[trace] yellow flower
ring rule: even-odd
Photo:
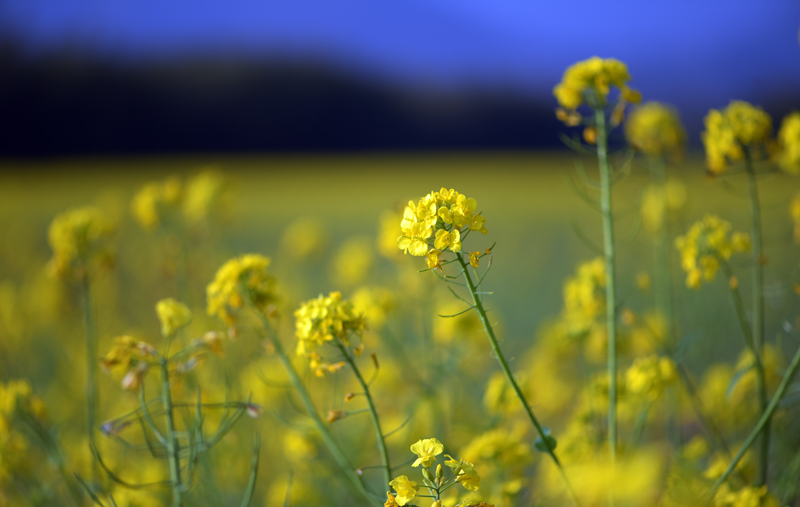
[[[282,250],[288,252],[293,259],[304,259],[315,255],[322,252],[326,242],[324,225],[320,221],[313,219],[301,219],[290,224],[284,232],[280,242]],[[394,234],[392,240],[395,250],[394,239]]]
[[[480,478],[474,468],[474,466],[471,462],[462,460],[460,463],[461,471],[456,480],[461,483],[464,488],[471,491],[478,491],[480,487]]]
[[[372,248],[372,240],[367,237],[354,237],[346,241],[338,250],[334,256],[332,264],[332,269],[333,279],[339,284],[349,286],[355,285],[360,283],[366,278],[374,263],[374,256]]]
[[[578,268],[576,275],[567,279],[563,289],[564,307],[562,313],[562,319],[568,330],[569,336],[582,337],[586,335],[597,321],[605,314],[605,287],[606,283],[605,264],[603,258],[597,257],[591,261],[581,264]]]
[[[321,366],[326,370],[331,371],[327,365],[323,365],[315,354],[316,348],[329,342],[337,340],[344,346],[349,346],[349,335],[352,333],[360,335],[366,327],[365,320],[361,314],[357,314],[352,303],[342,299],[341,293],[334,291],[326,297],[321,295],[317,298],[301,303],[300,307],[294,313],[296,324],[297,354],[311,358],[312,368]]]
[[[227,195],[229,183],[225,177],[220,171],[213,169],[206,169],[189,180],[186,186],[186,190],[182,205],[183,214],[189,222],[197,222],[207,219],[212,209],[222,203]]]
[[[53,254],[49,267],[52,274],[58,276],[65,276],[75,274],[74,269],[78,267],[85,268],[91,257],[103,253],[103,241],[113,232],[113,225],[104,218],[103,214],[98,208],[87,206],[66,211],[56,216],[50,225],[48,237]]]
[[[703,220],[696,223],[691,227],[685,236],[678,237],[675,244],[680,253],[682,267],[687,274],[686,285],[690,288],[699,288],[703,279],[708,282],[713,280],[719,268],[721,262],[726,262],[734,253],[748,251],[750,247],[749,237],[743,233],[730,234],[731,225],[715,216],[707,215]]]
[[[389,484],[393,487],[397,494],[395,500],[398,506],[403,506],[410,502],[416,496],[418,489],[417,483],[408,479],[404,474],[392,480]]]
[[[423,439],[413,444],[410,449],[414,453],[419,457],[412,465],[412,467],[416,467],[421,464],[424,467],[430,467],[435,460],[435,456],[441,454],[443,451],[443,444],[435,438],[428,439]]]
[[[723,111],[711,110],[704,120],[706,129],[701,135],[706,151],[707,165],[710,171],[717,174],[724,172],[727,168],[729,162],[744,159],[744,149],[757,150],[764,150],[769,142],[772,129],[772,121],[769,115],[760,108],[743,101],[732,101]]]
[[[395,498],[391,493],[392,492],[387,492],[387,500],[384,505],[384,507],[398,507],[398,505]]]
[[[487,234],[485,226],[485,218],[477,213],[477,201],[473,198],[468,198],[453,189],[442,188],[437,192],[432,192],[422,198],[416,203],[412,201],[406,206],[401,223],[402,234],[397,240],[397,246],[406,253],[418,256],[426,256],[430,250],[429,240],[435,231],[434,248],[440,251],[448,249],[454,252],[461,252],[461,230],[466,229]]]
[[[178,330],[188,325],[192,319],[192,314],[187,306],[171,298],[167,298],[159,301],[156,305],[156,310],[161,326],[162,335],[165,337],[173,336]]]
[[[636,359],[633,364],[626,372],[626,390],[632,394],[639,395],[650,401],[656,401],[662,394],[665,387],[673,383],[677,377],[677,373],[676,368],[672,360],[666,357],[660,357],[656,355]]]
[[[478,251],[474,252],[470,252],[469,255],[470,263],[473,267],[477,269],[479,266],[479,260],[482,255],[482,252]]]
[[[436,233],[434,244],[435,248],[439,250],[444,250],[448,248],[454,252],[459,252],[461,249],[460,233],[458,229],[455,229],[450,232],[440,228]]]
[[[275,292],[276,284],[274,277],[268,273],[267,269],[270,264],[270,259],[259,254],[248,254],[230,260],[223,265],[217,272],[214,280],[206,288],[207,302],[207,311],[209,315],[216,315],[228,324],[233,324],[233,318],[230,313],[231,310],[241,308],[245,301],[245,296],[249,296],[257,307],[262,310],[277,300]]]
[[[601,106],[605,104],[608,95],[612,86],[618,88],[624,101],[635,103],[641,100],[640,95],[626,86],[631,79],[625,64],[615,59],[602,59],[598,57],[593,57],[584,61],[578,62],[567,68],[560,83],[554,87],[553,92],[560,106],[567,110],[575,110],[589,99],[593,105]],[[587,98],[587,92],[593,92],[592,98]]]
[[[181,181],[176,177],[172,177],[162,182],[150,182],[140,189],[134,196],[131,203],[131,212],[137,222],[145,229],[149,231],[153,230],[161,224],[164,211],[171,211],[177,208],[182,196]]]
[[[783,170],[791,174],[796,175],[800,173],[800,112],[796,111],[786,116],[783,120],[777,136],[779,149],[778,163]]]
[[[110,352],[100,360],[101,368],[107,372],[113,368],[121,367],[128,368],[132,363],[134,359],[143,359],[155,356],[155,348],[149,344],[135,339],[129,336],[125,335],[115,339],[115,345]]]
[[[427,259],[427,264],[430,269],[441,268],[439,261],[439,256],[442,252],[440,250],[432,249],[426,253]]]
[[[662,228],[670,214],[675,212],[682,208],[686,200],[686,189],[684,185],[677,180],[669,179],[665,185],[658,186],[654,185],[649,186],[645,191],[642,201],[641,214],[645,227],[652,232],[656,232]]]
[[[625,135],[628,142],[633,148],[647,155],[654,156],[663,156],[668,155],[676,158],[680,156],[686,142],[686,133],[674,108],[655,102],[649,102],[633,109],[630,114],[625,125]]]

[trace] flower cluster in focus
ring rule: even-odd
[[[328,364],[323,362],[320,355],[316,352],[316,348],[330,342],[346,347],[350,346],[350,333],[359,335],[364,331],[366,324],[362,315],[356,312],[352,303],[348,300],[343,300],[340,292],[335,291],[326,296],[321,295],[317,298],[304,302],[294,313],[296,320],[296,329],[295,336],[298,341],[296,351],[298,355],[308,357],[311,363],[311,367],[317,376],[323,376],[326,371],[334,372],[343,367],[343,363]],[[361,348],[357,348],[355,352],[360,355]]]

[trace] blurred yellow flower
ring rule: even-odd
[[[182,205],[183,214],[189,222],[198,222],[207,219],[214,207],[218,207],[225,199],[229,185],[227,178],[219,171],[215,169],[206,169],[193,177],[187,182]]]
[[[404,474],[392,480],[389,484],[393,487],[397,494],[395,498],[397,505],[403,506],[410,502],[416,496],[418,489],[417,483],[408,479]]]
[[[218,270],[213,281],[206,288],[207,302],[207,311],[209,315],[217,316],[228,324],[233,324],[233,318],[229,311],[241,308],[245,302],[245,296],[249,296],[257,307],[263,311],[277,300],[276,291],[276,282],[273,276],[268,273],[270,259],[258,254],[246,254],[228,261]]]
[[[625,125],[625,135],[628,142],[633,148],[649,156],[669,156],[675,158],[679,158],[686,142],[686,134],[676,110],[669,106],[656,102],[649,102],[631,110]]]
[[[653,402],[660,398],[666,387],[674,383],[677,377],[677,371],[674,363],[671,358],[655,355],[637,358],[632,365],[626,372],[626,388],[629,393],[640,396],[648,401]]]
[[[712,109],[705,118],[705,130],[701,136],[705,147],[707,164],[710,171],[717,174],[724,172],[727,168],[729,162],[740,160],[744,158],[744,149],[757,150],[765,149],[770,140],[772,129],[772,121],[769,115],[760,108],[743,101],[733,101],[722,111]]]
[[[676,239],[676,246],[680,253],[682,267],[687,274],[686,285],[690,288],[700,288],[702,280],[709,282],[713,280],[719,268],[721,262],[726,262],[735,253],[748,251],[750,247],[749,236],[743,233],[736,233],[730,234],[731,225],[715,216],[707,214],[705,218],[691,226],[687,234]]]
[[[134,218],[144,229],[151,231],[162,224],[164,212],[176,210],[180,203],[182,196],[182,185],[180,179],[176,177],[171,177],[162,182],[150,182],[143,186],[134,196],[131,203],[131,212]]]
[[[113,230],[113,225],[105,219],[102,212],[96,207],[87,206],[80,208],[71,209],[56,216],[49,227],[48,238],[53,252],[53,256],[48,266],[50,273],[56,276],[65,276],[75,274],[74,270],[77,266],[85,270],[91,257],[103,253],[104,240],[108,238]]]
[[[355,237],[349,239],[343,243],[335,254],[333,259],[332,266],[333,279],[338,285],[351,286],[361,283],[368,275],[374,263],[374,255],[371,237]]]
[[[431,467],[435,460],[435,457],[443,452],[443,444],[435,438],[431,438],[429,439],[423,439],[411,445],[410,450],[419,457],[417,459],[412,465],[412,467],[416,467],[420,465],[424,467]]]
[[[167,298],[157,302],[156,307],[157,316],[161,324],[161,332],[164,337],[172,337],[176,332],[190,323],[192,319],[192,313],[186,305],[171,298]]]
[[[289,253],[292,258],[301,260],[321,253],[326,243],[326,238],[324,224],[318,220],[309,218],[305,218],[294,221],[287,227],[282,236],[280,241],[281,249]]]
[[[781,168],[788,173],[795,175],[800,174],[800,112],[795,111],[783,118],[777,137],[779,150],[778,163]]]
[[[581,337],[585,336],[591,328],[605,312],[605,287],[606,283],[605,264],[603,258],[598,257],[578,266],[576,275],[567,279],[563,288],[564,307],[562,313],[562,319],[568,327],[570,335]]]
[[[361,287],[352,295],[351,300],[356,314],[363,315],[364,319],[368,322],[371,330],[375,331],[383,327],[386,321],[388,314],[396,307],[396,299],[395,295],[391,290],[380,287]]]
[[[648,186],[643,195],[641,210],[642,220],[647,230],[651,232],[656,232],[662,228],[670,214],[681,209],[685,203],[686,199],[686,188],[682,183],[674,179],[670,179],[663,185],[652,185]]]
[[[587,92],[593,92],[593,97],[588,99],[593,104],[600,106],[604,105],[612,86],[620,89],[623,101],[638,103],[642,97],[635,91],[628,88],[627,84],[631,79],[626,65],[615,59],[602,59],[598,57],[593,57],[586,60],[578,62],[567,68],[560,83],[554,88],[553,92],[560,106],[568,110],[574,110],[587,101]]]

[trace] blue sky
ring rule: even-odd
[[[437,87],[510,89],[538,95],[548,94],[567,65],[590,56],[615,57],[628,63],[634,82],[647,98],[701,110],[723,106],[733,99],[759,101],[783,90],[800,88],[800,1],[703,0],[660,2],[638,1],[599,2],[583,1],[539,2],[532,0],[325,0],[233,0],[222,2],[191,0],[6,0],[0,3],[0,30],[11,34],[32,54],[68,47],[84,50],[121,62],[213,54],[319,61],[370,77],[408,84]]]

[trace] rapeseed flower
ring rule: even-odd
[[[705,130],[701,136],[705,147],[707,164],[708,168],[712,173],[721,174],[727,169],[729,162],[738,161],[744,159],[744,150],[765,151],[768,146],[772,129],[772,121],[769,115],[760,108],[743,101],[734,101],[721,111],[712,109],[705,118]]]
[[[679,158],[686,142],[686,133],[682,125],[678,114],[674,108],[657,102],[648,102],[632,110],[625,124],[625,135],[628,142],[633,148],[649,156],[669,156],[673,158]]]
[[[192,313],[186,305],[171,298],[167,298],[159,301],[156,305],[156,310],[158,318],[161,324],[161,332],[164,337],[172,337],[176,332],[190,323],[192,319]]]
[[[743,233],[736,233],[730,234],[731,224],[715,216],[707,215],[704,219],[692,225],[687,234],[676,239],[676,246],[680,253],[682,267],[687,274],[686,285],[690,288],[699,288],[703,280],[709,282],[713,280],[722,262],[729,260],[733,253],[744,252],[750,250],[750,243],[749,236]]]
[[[633,364],[626,372],[626,389],[631,394],[640,396],[650,402],[654,402],[660,398],[666,387],[674,383],[677,378],[677,372],[675,364],[670,358],[652,355],[636,359]]]
[[[431,438],[429,439],[423,439],[411,445],[411,451],[417,455],[418,457],[412,465],[412,467],[416,467],[420,465],[424,467],[431,467],[435,460],[435,457],[443,452],[443,444],[435,438]]]
[[[185,218],[191,223],[200,222],[208,218],[214,208],[220,206],[228,196],[229,181],[221,172],[215,169],[206,169],[190,179],[186,184],[182,202],[182,211]]]
[[[53,252],[53,256],[48,266],[50,273],[56,276],[66,276],[79,274],[75,268],[86,269],[86,264],[94,257],[105,253],[104,242],[110,235],[113,230],[113,225],[103,215],[99,208],[88,206],[66,211],[56,216],[50,226],[48,234],[49,243]]]
[[[410,200],[404,211],[401,227],[402,234],[397,240],[397,246],[406,253],[410,253],[415,256],[427,256],[428,265],[432,268],[439,267],[439,256],[445,251],[460,252],[462,248],[462,238],[469,231],[476,231],[487,234],[484,217],[477,213],[477,203],[475,199],[469,198],[452,189],[441,188],[439,192],[431,192],[416,203]],[[433,249],[430,242],[433,236]]]
[[[646,228],[651,232],[656,232],[662,228],[671,214],[681,209],[686,201],[686,187],[680,182],[673,179],[669,179],[666,184],[657,186],[655,185],[648,186],[644,193],[642,201],[641,210],[642,221]]]
[[[326,238],[324,225],[321,221],[310,218],[306,218],[295,221],[287,227],[282,236],[280,241],[281,249],[287,252],[292,258],[302,260],[316,255],[322,252],[327,241]]]
[[[318,376],[322,376],[326,370],[330,372],[338,371],[344,364],[329,365],[324,363],[316,352],[317,347],[333,342],[337,342],[343,346],[350,346],[350,334],[361,335],[367,326],[363,315],[356,312],[353,303],[347,300],[343,300],[340,292],[334,291],[327,296],[321,295],[317,298],[302,303],[294,313],[296,324],[295,338],[297,339],[297,354],[309,358],[314,369]]]
[[[598,57],[593,57],[586,60],[578,62],[567,68],[560,83],[553,88],[553,93],[561,107],[569,111],[574,110],[583,104],[588,103],[592,106],[603,107],[613,86],[620,90],[623,101],[637,104],[641,99],[640,94],[626,86],[631,79],[626,65],[618,60],[614,59],[602,59]]]
[[[562,319],[569,329],[568,333],[572,336],[584,337],[599,320],[603,316],[606,309],[605,298],[605,289],[606,281],[605,264],[603,258],[598,257],[592,260],[579,265],[575,276],[568,278],[564,285],[563,290],[564,307],[562,313]]]
[[[389,483],[397,493],[395,499],[396,504],[402,507],[411,501],[417,495],[418,487],[417,483],[409,480],[407,476],[403,475],[394,479]]]
[[[779,166],[786,172],[795,175],[800,174],[800,112],[795,111],[783,118],[777,137],[779,150],[778,161]]]
[[[258,254],[246,254],[228,261],[218,270],[213,281],[206,288],[207,302],[207,311],[209,315],[217,316],[228,324],[233,324],[233,318],[230,312],[243,306],[246,297],[251,299],[255,306],[263,311],[270,305],[277,301],[275,279],[268,271],[270,259]]]
[[[131,203],[131,212],[135,220],[146,230],[151,231],[160,226],[164,219],[166,213],[171,213],[178,209],[182,198],[183,192],[181,181],[176,177],[171,177],[162,182],[151,182],[142,187],[134,196]]]

